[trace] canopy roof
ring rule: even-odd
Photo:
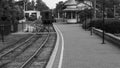
[[[69,0],[64,4],[67,5],[77,5],[76,1],[74,0]]]
[[[79,11],[79,9],[75,8],[73,9],[65,9],[62,11]]]

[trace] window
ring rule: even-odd
[[[72,12],[72,16],[74,17],[71,18],[75,19],[76,17],[76,16],[75,12]]]
[[[71,19],[71,12],[67,12],[66,15],[66,17],[67,19]]]

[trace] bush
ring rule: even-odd
[[[89,29],[90,25],[90,19],[88,19],[82,23],[82,28],[85,29]]]
[[[105,19],[104,28],[105,31],[113,34],[116,33],[120,33],[120,20],[116,19]],[[89,23],[92,24],[88,27],[92,27],[91,26],[102,30],[103,28],[103,20],[101,19],[96,19],[94,20],[93,20]]]
[[[0,21],[0,34],[2,34],[6,35],[10,34],[11,30],[11,26],[9,21]]]

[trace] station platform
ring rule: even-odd
[[[120,49],[113,44],[106,41],[105,40],[105,44],[101,44],[103,39],[98,36],[94,34],[91,36],[89,31],[84,31],[86,30],[82,29],[81,25],[77,24],[69,24],[55,23],[54,26],[56,26],[58,31],[58,32],[62,34],[63,38],[60,35],[59,47],[58,45],[57,54],[56,53],[55,58],[51,68],[120,68]],[[62,42],[63,41],[65,42]]]

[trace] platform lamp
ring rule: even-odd
[[[88,0],[91,2],[89,7],[90,7],[91,10],[90,11],[89,18],[90,16],[90,34],[92,37],[93,31],[93,26],[92,22],[91,22],[93,18],[96,18],[96,0]],[[92,2],[93,2],[93,3],[92,4]],[[94,4],[94,5],[93,6],[93,4]]]
[[[93,12],[91,8],[90,12],[90,16],[89,14],[90,20],[90,34],[92,37],[93,33],[93,25],[91,21],[92,21],[92,19],[93,15],[92,17]]]
[[[87,21],[87,16],[85,12],[85,32],[87,28],[87,22],[86,19]]]

